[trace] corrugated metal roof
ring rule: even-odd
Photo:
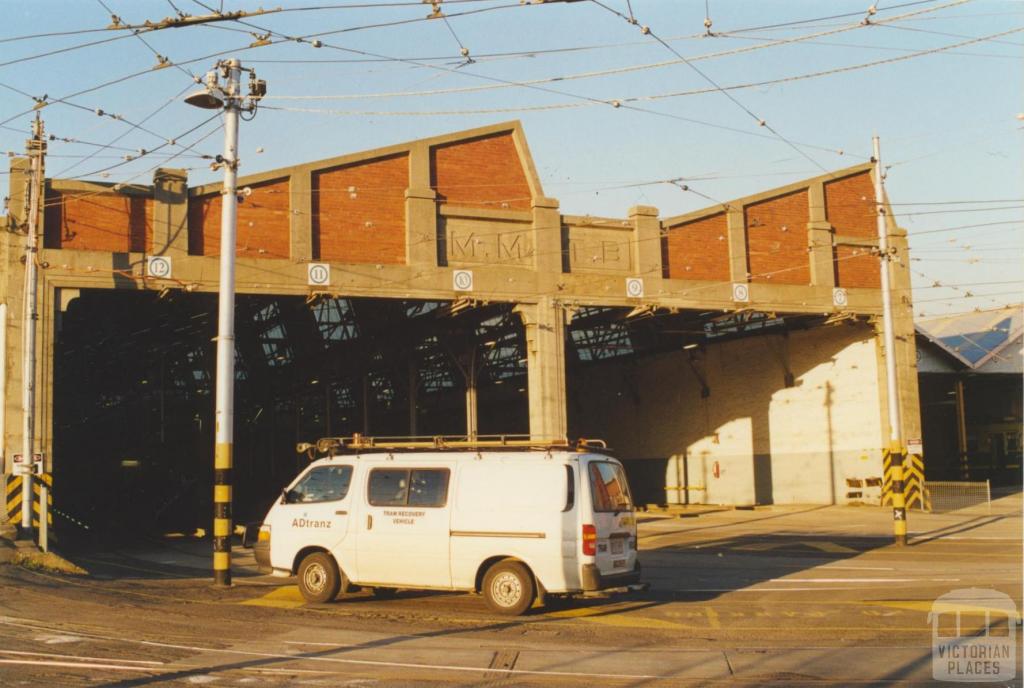
[[[1024,312],[1020,306],[935,318],[915,323],[917,331],[971,369],[977,369],[995,357],[1011,342],[1021,338],[1024,321]],[[1018,360],[1018,369],[1024,369],[1024,365]]]

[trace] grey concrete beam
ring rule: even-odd
[[[158,168],[154,174],[153,197],[153,254],[158,255],[179,256],[188,254],[188,204],[187,171],[179,169]]]
[[[747,252],[745,217],[743,208],[730,206],[727,212],[727,229],[730,265],[730,277],[732,282],[739,283],[746,283],[749,279],[749,262]]]
[[[566,322],[564,306],[545,296],[533,304],[519,304],[514,308],[524,323],[527,353],[530,432],[532,437],[540,439],[553,439],[567,437],[567,408],[565,366],[565,332]]]

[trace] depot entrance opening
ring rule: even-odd
[[[467,433],[467,387],[475,388],[477,433],[529,433],[523,327],[510,305],[389,299],[239,295],[236,306],[234,519],[237,524],[262,517],[271,501],[308,460],[295,452],[295,443],[330,435],[426,435]],[[188,535],[209,527],[212,511],[216,295],[181,291],[141,292],[82,290],[61,315],[54,344],[53,457],[55,528],[68,543],[83,535],[117,538],[178,533]]]

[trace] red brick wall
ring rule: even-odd
[[[288,179],[248,185],[253,193],[238,205],[236,244],[238,258],[290,258],[290,200]],[[188,210],[189,222],[189,254],[215,256],[220,254],[220,232],[222,201],[219,191],[199,197],[190,197]]]
[[[750,273],[752,282],[799,284],[805,285],[810,283],[807,225],[809,220],[808,193],[804,190],[744,207]]]
[[[827,220],[832,224],[836,235],[859,237],[873,237],[877,235],[873,185],[869,171],[824,184]]]
[[[431,166],[432,186],[437,191],[440,202],[460,206],[480,208],[530,210],[532,197],[528,182],[511,134],[505,133],[496,135],[434,147],[431,151]]]
[[[314,173],[312,181],[313,199],[313,255],[318,260],[354,263],[404,263],[406,234],[405,192],[409,185],[409,163],[407,154],[402,154]]]
[[[729,246],[727,228],[727,220],[724,212],[715,215],[690,222],[669,227],[666,236],[663,240],[663,263],[665,276],[676,279],[684,279],[730,281]]]
[[[880,269],[878,257],[871,254],[871,249],[866,247],[840,245],[836,247],[836,257],[837,287],[859,287],[880,289]]]
[[[151,198],[110,193],[106,194],[55,192],[50,192],[45,199],[44,232],[44,247],[51,248],[104,251],[109,252],[148,251],[152,249],[152,210],[153,202]]]

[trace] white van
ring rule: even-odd
[[[640,580],[634,507],[622,465],[592,442],[543,444],[504,438],[457,442],[436,438],[425,441],[393,442],[358,436],[320,440],[314,449],[329,455],[313,462],[284,491],[265,518],[254,548],[259,570],[281,576],[296,575],[302,596],[309,602],[328,602],[341,593],[368,587],[378,596],[390,596],[398,587],[481,592],[492,611],[518,616],[547,593],[577,593],[631,585]],[[314,456],[313,444],[298,447]]]

